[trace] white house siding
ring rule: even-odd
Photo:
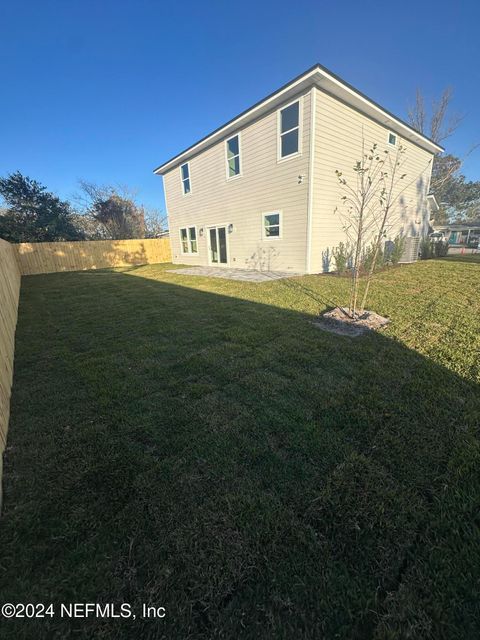
[[[177,263],[208,265],[207,226],[233,224],[233,232],[228,234],[229,266],[239,268],[256,268],[302,272],[306,272],[307,221],[310,117],[310,93],[306,92],[301,98],[303,103],[302,116],[301,155],[277,162],[277,109],[241,129],[241,177],[226,180],[225,140],[216,144],[190,159],[191,194],[183,197],[179,165],[166,173],[164,178],[173,261]],[[262,212],[282,211],[282,238],[262,241]],[[179,228],[197,226],[198,248],[198,254],[181,254]],[[202,238],[198,233],[200,228],[205,230]],[[301,182],[298,176],[304,176]]]
[[[310,272],[319,272],[332,269],[331,252],[341,241],[345,242],[346,237],[339,214],[334,212],[336,207],[341,208],[341,198],[344,192],[335,173],[336,169],[340,170],[351,183],[355,183],[354,163],[362,156],[362,138],[365,138],[367,150],[376,141],[381,152],[388,148],[393,156],[395,148],[387,144],[388,128],[378,123],[335,98],[320,90],[316,92],[316,113],[315,152],[313,174],[313,196],[311,254]],[[402,195],[402,201],[398,209],[401,214],[401,218],[395,228],[390,231],[389,237],[393,239],[402,229],[406,235],[425,235],[428,230],[428,220],[429,216],[426,198],[429,186],[433,155],[397,135],[397,145],[400,141],[407,149],[404,159],[405,165],[402,172],[408,174],[401,184],[402,189],[413,181]]]

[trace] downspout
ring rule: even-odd
[[[421,237],[423,238],[427,236],[429,231],[432,226],[430,222],[430,209],[428,201],[428,194],[430,193],[431,185],[431,180],[433,169],[433,165],[435,158],[435,154],[432,154],[428,175],[428,181],[426,193],[426,200],[428,216],[428,221],[425,230],[425,218],[422,219],[422,230]]]
[[[308,195],[307,206],[307,240],[306,263],[306,274],[311,273],[311,255],[312,233],[313,203],[314,175],[315,144],[316,126],[316,88],[314,85],[310,92],[310,107],[311,111],[310,130],[309,161]]]
[[[163,190],[164,192],[165,209],[166,213],[168,226],[171,255],[172,263],[174,260],[174,256],[172,240],[173,235],[170,232],[170,222],[168,205],[167,196],[167,191],[165,175],[162,175]],[[197,241],[198,243],[198,238]]]

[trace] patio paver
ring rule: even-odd
[[[293,277],[302,274],[291,272],[269,271],[261,271],[241,269],[236,269],[213,267],[194,266],[196,267],[179,268],[171,270],[171,272],[186,275],[223,278],[232,280],[254,282],[263,282]]]

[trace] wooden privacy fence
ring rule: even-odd
[[[13,246],[16,253],[21,275],[26,275],[118,267],[133,265],[152,264],[170,262],[171,258],[170,239],[166,238],[159,239],[143,239],[39,243],[22,243]]]
[[[13,372],[15,330],[17,319],[20,284],[20,274],[13,247],[7,242],[0,239],[0,506],[1,504],[1,481],[3,461],[3,452],[5,448],[10,410],[10,400]]]

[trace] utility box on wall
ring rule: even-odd
[[[420,236],[410,236],[406,238],[405,248],[403,253],[399,261],[401,263],[412,263],[417,261],[419,254]]]

